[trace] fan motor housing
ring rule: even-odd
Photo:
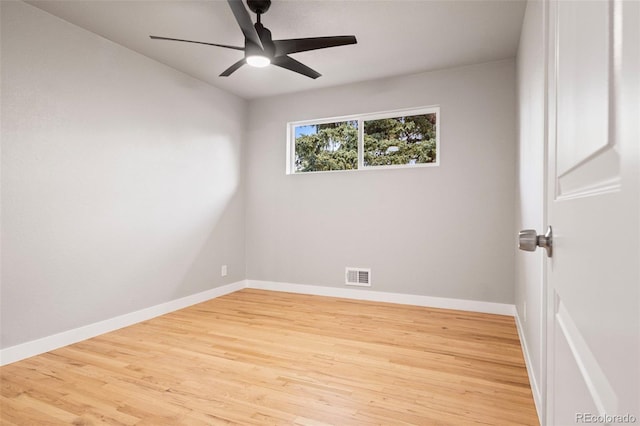
[[[264,13],[267,12],[271,4],[271,0],[247,0],[247,4],[250,10],[259,15]]]

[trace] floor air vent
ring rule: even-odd
[[[347,267],[345,276],[346,278],[345,285],[364,286],[371,286],[371,270],[363,268],[353,268]]]

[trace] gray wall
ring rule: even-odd
[[[511,60],[374,81],[252,101],[249,108],[246,181],[247,279],[331,286],[344,286],[344,266],[372,267],[372,290],[507,303],[513,303],[516,125],[515,63]],[[430,105],[441,105],[441,166],[429,168],[285,175],[286,122]]]
[[[543,233],[544,219],[545,121],[545,77],[544,22],[543,2],[530,0],[527,4],[517,61],[519,118],[518,159],[518,180],[516,200],[516,221],[514,235],[521,229],[534,229]],[[533,253],[517,251],[515,258],[516,271],[515,302],[522,329],[525,344],[531,361],[530,372],[533,377],[532,388],[538,403],[543,402],[544,392],[544,329],[545,325],[543,284],[545,256],[541,249]],[[539,414],[543,415],[545,410],[541,410]]]
[[[245,278],[244,233],[244,202],[241,159],[247,111],[246,102],[23,3],[2,1],[2,198],[1,347],[7,347],[144,308]],[[220,264],[229,265],[229,276],[220,278]]]

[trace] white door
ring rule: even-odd
[[[564,425],[586,423],[627,423],[635,418],[640,424],[640,212],[639,208],[640,88],[640,2],[636,0],[619,1],[551,0],[549,4],[548,57],[548,158],[547,222],[553,227],[553,254],[547,265],[548,322],[547,337],[547,424]]]

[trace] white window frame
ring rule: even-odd
[[[402,109],[380,112],[335,117],[291,122],[287,122],[287,131],[286,174],[332,173],[333,172],[352,172],[372,170],[435,167],[440,166],[440,105],[434,105],[425,107]],[[436,113],[436,161],[431,163],[370,166],[364,166],[364,122],[374,120],[420,115],[432,114]],[[358,160],[357,169],[345,170],[316,171],[306,172],[299,172],[295,170],[295,128],[301,126],[341,122],[346,121],[357,121],[358,125]]]

